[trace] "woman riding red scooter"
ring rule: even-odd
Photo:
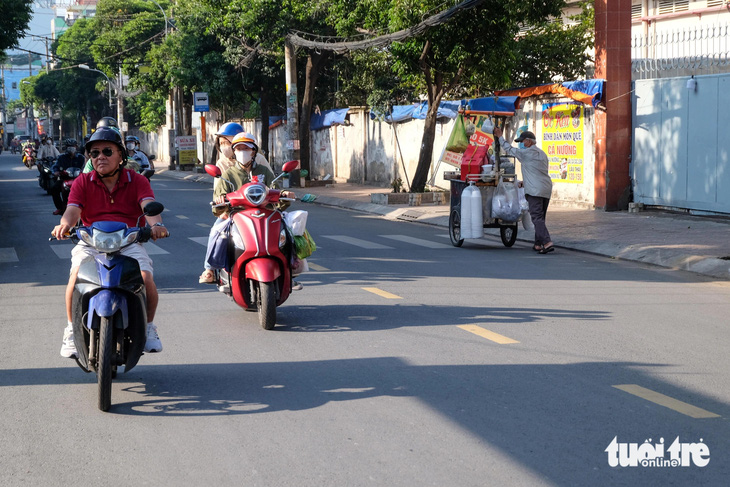
[[[258,310],[260,325],[267,330],[273,329],[276,323],[276,307],[284,303],[293,289],[291,268],[293,243],[285,228],[282,210],[295,200],[289,197],[289,193],[268,187],[265,183],[267,174],[257,174],[253,171],[233,167],[225,172],[219,187],[238,190],[227,193],[225,203],[217,198],[215,207],[225,211],[224,219],[216,224],[216,230],[220,237],[211,240],[208,250],[208,261],[215,268],[220,269],[217,281],[220,291],[230,295],[238,305],[248,310]],[[258,147],[251,141],[237,141],[237,135],[234,139],[234,151],[241,143],[246,150],[236,152],[255,152]],[[237,155],[237,161],[244,167],[252,162],[251,153]],[[298,160],[285,163],[280,177],[297,168]],[[221,169],[214,165],[206,165],[206,170],[211,176],[221,177]],[[277,178],[269,182],[272,187]],[[242,184],[242,178],[249,181]]]

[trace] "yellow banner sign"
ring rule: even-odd
[[[549,160],[549,173],[553,182],[574,183],[583,183],[584,129],[584,108],[582,104],[544,104],[542,112],[543,131],[542,136],[542,149],[547,153]]]

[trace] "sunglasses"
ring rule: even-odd
[[[102,154],[106,156],[107,157],[111,157],[115,152],[116,151],[111,148],[107,147],[101,150],[96,149],[89,152],[90,156],[95,159],[99,157]]]

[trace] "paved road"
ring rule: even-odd
[[[27,169],[5,153],[0,158],[0,328],[6,350],[0,357],[1,485],[67,485],[85,479],[103,485],[280,485],[303,486],[384,485],[402,486],[573,485],[726,485],[730,463],[727,315],[730,311],[730,286],[691,275],[565,251],[545,257],[520,244],[508,250],[494,237],[462,249],[451,247],[444,228],[392,221],[361,213],[311,206],[308,226],[319,246],[303,285],[279,311],[279,326],[269,333],[258,326],[255,314],[245,313],[226,297],[197,282],[209,223],[209,189],[187,181],[152,179],[155,192],[168,209],[163,216],[173,236],[150,247],[161,295],[158,324],[166,351],[143,357],[139,366],[115,382],[110,413],[96,411],[95,378],[58,355],[63,325],[63,290],[68,270],[68,243],[49,243],[46,236],[58,218],[51,215],[52,206]],[[610,467],[607,449],[616,436],[618,443],[671,442],[703,443],[709,451],[709,465],[670,468]],[[698,449],[697,463],[708,456]]]

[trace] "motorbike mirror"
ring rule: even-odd
[[[164,205],[158,202],[154,201],[155,202],[148,203],[145,207],[145,215],[150,216],[156,216],[160,214],[164,211]]]
[[[288,173],[293,171],[297,168],[299,164],[299,160],[292,160],[283,164],[282,171]]]
[[[148,160],[153,161],[156,159],[156,155],[152,154],[153,155],[149,155]]]
[[[206,173],[213,177],[220,177],[222,173],[221,172],[220,168],[213,164],[207,164],[206,163],[205,168]]]

